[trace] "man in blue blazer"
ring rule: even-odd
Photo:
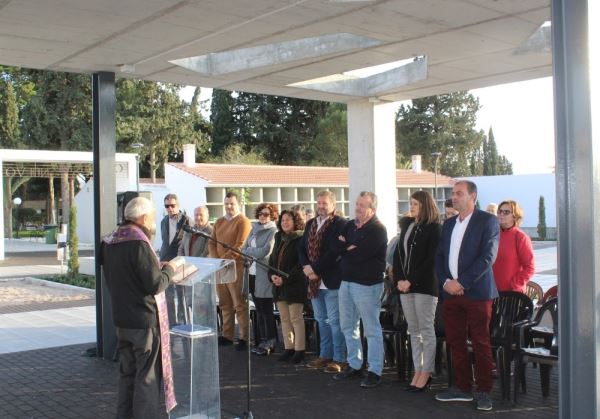
[[[499,224],[495,216],[475,208],[477,197],[477,187],[472,181],[460,180],[454,185],[452,195],[453,206],[459,213],[444,223],[435,263],[436,273],[440,286],[443,290],[443,316],[445,324],[446,342],[451,348],[456,387],[435,395],[438,401],[473,401],[471,377],[472,376],[467,344],[467,337],[471,339],[475,356],[475,371],[477,410],[492,410],[492,404],[489,394],[492,388],[493,379],[492,375],[493,363],[490,340],[489,325],[491,317],[492,300],[498,296],[492,269],[497,254],[499,238]]]

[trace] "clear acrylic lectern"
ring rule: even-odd
[[[174,388],[177,405],[169,414],[169,418],[220,418],[220,408],[217,312],[216,284],[234,282],[236,278],[235,262],[231,260],[191,257],[185,257],[186,269],[198,269],[183,281],[171,286],[178,287],[173,294],[176,300],[170,303],[176,307],[176,321],[172,321],[170,334],[171,344]]]

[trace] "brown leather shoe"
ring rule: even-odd
[[[327,365],[324,369],[325,374],[326,373],[335,374],[339,373],[343,371],[347,368],[347,364],[345,363],[341,363],[333,361],[328,364]]]
[[[332,360],[330,359],[321,358],[319,357],[307,363],[306,366],[309,368],[314,368],[318,369],[326,367],[328,364],[332,362]]]

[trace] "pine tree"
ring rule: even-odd
[[[404,156],[419,154],[423,157],[423,167],[431,167],[431,152],[441,152],[440,167],[440,173],[453,177],[469,175],[478,170],[481,148],[485,137],[484,133],[475,129],[476,114],[480,107],[478,99],[467,92],[457,92],[449,94],[414,99],[411,106],[401,105],[396,117],[396,139],[398,152]]]
[[[219,155],[226,147],[234,141],[234,130],[233,103],[234,101],[229,91],[213,89],[211,105],[211,111],[210,120],[212,128],[210,147],[210,151],[213,156]]]

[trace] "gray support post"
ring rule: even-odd
[[[598,392],[599,316],[598,284],[600,269],[600,256],[597,241],[600,236],[600,181],[596,162],[600,161],[599,142],[593,142],[589,49],[594,41],[589,37],[588,0],[552,0],[553,64],[555,101],[556,161],[559,267],[559,339],[560,373],[559,406],[560,418],[597,418],[600,411]]]
[[[96,303],[97,353],[98,358],[112,359],[116,348],[116,337],[113,324],[110,299],[102,274],[101,259],[101,238],[115,228],[117,221],[116,183],[115,164],[116,140],[116,106],[115,77],[114,73],[102,72],[93,74],[93,132],[94,186],[94,220],[95,244]]]

